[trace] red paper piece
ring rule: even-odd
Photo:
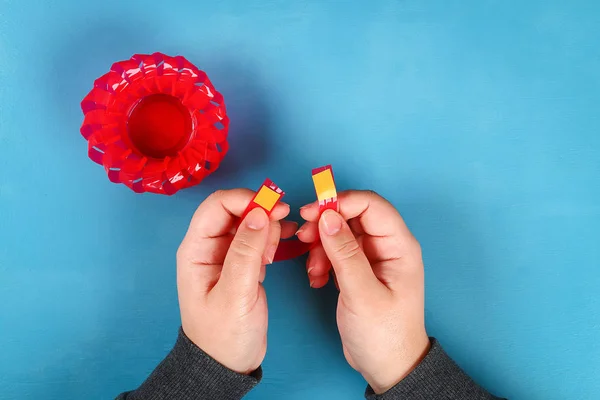
[[[328,165],[323,167],[312,169],[312,176],[314,185],[319,204],[319,210],[320,214],[327,209],[331,209],[339,213],[339,206],[337,196],[337,194],[333,172],[331,165]]]
[[[285,194],[285,192],[269,179],[266,179],[258,190],[240,218],[240,224],[247,215],[253,208],[261,207],[269,216],[277,204]]]
[[[229,123],[222,95],[216,91],[205,73],[199,70],[182,56],[170,57],[161,53],[149,55],[136,54],[129,60],[114,63],[109,72],[96,80],[93,88],[80,104],[85,118],[80,132],[88,142],[88,155],[95,162],[104,166],[111,181],[124,184],[136,192],[148,192],[171,195],[181,189],[198,184],[208,175],[217,169],[228,150],[227,136]]]

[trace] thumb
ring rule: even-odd
[[[367,258],[348,225],[341,215],[332,210],[326,210],[322,215],[319,221],[319,231],[322,244],[335,272],[341,294],[348,295],[353,299],[363,298],[377,292],[382,285],[375,275]]]
[[[263,256],[268,242],[269,224],[269,219],[264,210],[260,208],[255,208],[248,214],[239,226],[225,258],[221,275],[218,284],[222,284],[232,291],[240,295],[248,294],[255,290],[258,286]]]

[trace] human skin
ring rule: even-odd
[[[321,244],[312,249],[307,260],[307,271],[312,288],[322,288],[329,279],[329,270],[333,268],[339,291],[337,314],[337,323],[345,356],[350,365],[359,372],[377,393],[384,393],[408,375],[425,356],[430,346],[424,323],[424,271],[420,245],[411,233],[398,212],[387,200],[372,191],[349,191],[338,194],[339,213],[328,209],[320,215],[317,202],[301,208],[301,216],[307,221],[296,234],[300,240],[311,243],[320,239]]]

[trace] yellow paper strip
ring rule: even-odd
[[[274,206],[279,199],[281,194],[277,193],[273,190],[263,185],[259,190],[254,200],[255,204],[256,203],[268,211],[271,211]]]
[[[331,169],[327,169],[312,176],[318,200],[320,201],[332,198],[337,196],[335,185],[332,174]]]

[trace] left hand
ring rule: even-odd
[[[262,285],[266,272],[265,265],[271,263],[280,237],[287,238],[293,235],[297,227],[295,223],[281,220],[287,216],[290,210],[287,204],[279,203],[268,218],[263,209],[254,209],[236,229],[240,218],[255,193],[247,189],[235,189],[226,191],[218,191],[210,196],[200,205],[191,221],[188,231],[177,253],[177,283],[183,331],[191,341],[224,366],[239,373],[250,374],[260,366],[266,353],[267,315],[266,293]]]

